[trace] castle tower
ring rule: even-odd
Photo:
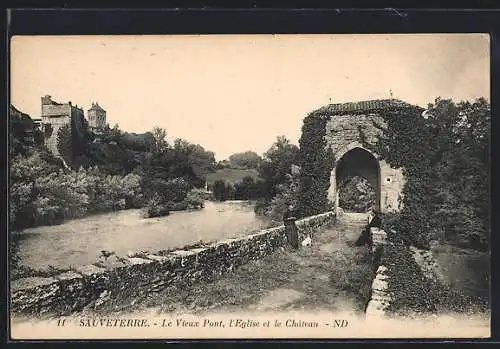
[[[41,121],[44,134],[45,143],[51,152],[56,156],[60,156],[57,146],[57,139],[60,128],[67,124],[71,124],[72,121],[78,121],[78,125],[83,118],[83,109],[73,106],[71,102],[62,104],[52,100],[50,95],[41,96]]]
[[[97,103],[92,103],[92,107],[88,110],[87,116],[88,116],[89,127],[96,130],[100,130],[104,128],[106,125],[106,111],[96,102]]]
[[[374,144],[381,131],[374,126],[374,122],[379,125],[386,126],[383,117],[384,113],[394,109],[409,109],[414,107],[404,102],[392,98],[388,100],[377,100],[332,104],[323,107],[313,112],[317,116],[327,118],[325,139],[333,151],[336,161],[335,168],[331,171],[328,199],[338,207],[339,201],[339,189],[347,179],[357,176],[365,178],[375,190],[376,198],[375,207],[383,212],[397,211],[400,207],[400,199],[405,180],[402,169],[392,167],[377,155],[363,146],[361,138],[361,129],[364,134],[368,143]]]

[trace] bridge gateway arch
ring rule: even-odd
[[[375,190],[375,207],[383,213],[400,210],[401,206],[402,191],[405,181],[402,170],[398,168],[393,168],[385,161],[380,159],[378,155],[367,149],[361,143],[361,132],[364,133],[368,143],[374,144],[382,131],[373,126],[373,122],[385,127],[383,114],[390,110],[416,108],[405,102],[394,99],[383,99],[348,103],[331,104],[314,111],[315,114],[329,117],[326,126],[325,139],[335,155],[336,164],[331,172],[328,199],[335,203],[335,207],[339,208],[339,188],[350,178],[357,176],[365,178]]]

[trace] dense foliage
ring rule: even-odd
[[[407,243],[426,248],[430,240],[442,237],[449,241],[465,246],[479,249],[489,247],[490,239],[490,122],[491,112],[489,103],[482,98],[472,102],[462,102],[457,104],[452,101],[438,98],[424,113],[418,108],[411,110],[394,110],[384,114],[386,127],[377,126],[384,132],[375,145],[364,142],[366,147],[370,148],[394,167],[402,167],[407,181],[403,190],[403,206],[399,219],[395,220],[393,226]]]
[[[300,165],[300,180],[297,211],[302,217],[315,215],[321,213],[331,210],[332,206],[328,199],[328,191],[330,184],[330,175],[335,163],[333,152],[327,145],[325,137],[327,117],[322,116],[312,113],[305,118],[302,128],[302,134],[299,141],[300,147],[299,163]]]
[[[291,206],[296,207],[298,202],[299,188],[299,176],[297,173],[293,173],[289,175],[288,174],[286,182],[282,183],[277,186],[277,194],[273,197],[268,205],[263,207],[258,207],[258,209],[263,210],[264,215],[265,215],[274,221],[282,221],[283,215],[288,205],[293,205]]]
[[[234,189],[232,185],[222,180],[216,180],[213,185],[212,189],[215,200],[220,201],[230,200],[233,197],[234,193]]]
[[[57,135],[57,148],[68,168],[59,158],[54,157],[41,140],[41,132],[35,128],[32,133],[33,124],[29,117],[22,119],[11,111],[10,120],[12,144],[10,155],[10,195],[9,208],[10,228],[16,230],[38,225],[56,224],[72,218],[81,217],[89,213],[93,213],[146,206],[146,211],[164,211],[203,207],[204,197],[201,191],[196,189],[204,186],[206,173],[214,170],[215,164],[214,154],[199,146],[180,139],[175,140],[172,146],[166,141],[166,131],[159,128],[141,135],[122,132],[117,125],[112,128],[107,127],[95,135],[88,127],[86,120],[75,120],[59,129]],[[53,127],[47,126],[44,131],[53,133]],[[156,205],[163,206],[165,210],[151,208]]]
[[[344,211],[353,212],[366,212],[370,210],[374,207],[376,196],[375,190],[365,178],[357,176],[353,176],[339,186],[339,205]]]
[[[278,192],[278,186],[287,182],[288,176],[290,174],[292,165],[297,164],[298,160],[299,148],[291,143],[285,136],[279,136],[267,152],[263,154],[263,160],[259,168],[259,174],[266,184],[266,200],[271,200]]]
[[[59,128],[57,138],[57,149],[61,157],[69,166],[73,165],[74,160],[74,156],[72,140],[71,131],[71,127],[68,123]]]
[[[385,248],[381,263],[388,268],[388,290],[392,299],[387,311],[399,315],[413,315],[425,313],[436,313],[440,314],[448,312],[470,312],[489,309],[488,302],[476,297],[468,296],[464,294],[425,276],[406,246],[400,245],[393,245]]]
[[[263,154],[263,158],[258,170],[260,176],[264,181],[262,189],[264,193],[263,197],[257,203],[255,207],[255,212],[261,215],[265,215],[275,220],[281,220],[281,214],[286,204],[290,204],[296,202],[295,197],[296,192],[291,193],[292,175],[292,168],[298,164],[299,148],[293,144],[284,136],[279,136],[266,153]]]
[[[34,152],[26,157],[19,156],[11,160],[9,215],[11,228],[18,229],[36,225],[47,225],[59,223],[67,219],[81,217],[88,213],[97,212],[102,212],[119,209],[138,207],[142,205],[142,191],[140,185],[140,177],[132,173],[123,177],[103,174],[98,168],[82,169],[75,171],[68,171],[60,167],[57,172],[42,158],[38,152]]]
[[[43,142],[43,133],[36,128],[33,128],[33,123],[29,115],[16,113],[11,107],[9,122],[9,156],[14,157],[18,155],[26,155],[30,148],[35,145],[41,145]]]
[[[232,200],[255,200],[263,197],[265,188],[265,183],[259,180],[255,181],[253,177],[249,176],[245,176],[241,181],[233,184],[227,182],[223,180],[216,180],[212,186],[214,198],[219,201]]]
[[[261,163],[262,159],[256,152],[250,151],[245,152],[232,154],[229,158],[229,163],[230,167],[234,168],[253,169],[257,169]]]

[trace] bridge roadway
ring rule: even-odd
[[[297,251],[282,249],[268,256],[239,267],[232,273],[210,283],[202,282],[176,292],[165,290],[136,299],[130,300],[127,304],[111,305],[100,310],[91,310],[93,316],[97,313],[113,314],[117,316],[148,314],[186,314],[201,315],[205,313],[288,311],[339,311],[353,313],[363,312],[363,305],[356,299],[357,285],[351,290],[345,290],[347,282],[352,282],[352,272],[359,264],[360,254],[367,249],[353,246],[367,220],[367,214],[343,213],[333,227],[324,229],[313,236],[312,246],[302,247]],[[365,260],[365,273],[369,266]]]

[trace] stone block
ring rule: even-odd
[[[41,277],[28,277],[11,281],[11,291],[16,292],[20,290],[35,289],[33,288],[41,287],[52,284],[57,282],[57,279],[52,277],[45,278]]]
[[[372,284],[372,290],[384,291],[387,290],[388,286],[388,282],[386,280],[382,280],[377,278],[375,278]]]
[[[131,257],[133,258],[127,258],[127,259],[131,265],[146,264],[153,263],[153,261],[149,259],[140,258],[136,257]]]
[[[147,256],[146,254],[146,258],[150,259],[154,261],[163,262],[167,261],[170,259],[166,256],[156,255],[152,254],[148,254]]]
[[[82,279],[83,277],[82,275],[73,271],[69,271],[55,276],[56,279],[62,281],[67,280]]]
[[[172,251],[171,254],[183,257],[188,256],[190,256],[196,254],[193,250],[174,250],[176,251]]]
[[[107,270],[104,268],[98,267],[94,265],[86,265],[84,266],[79,267],[75,270],[79,273],[85,276],[93,276],[104,273]]]

